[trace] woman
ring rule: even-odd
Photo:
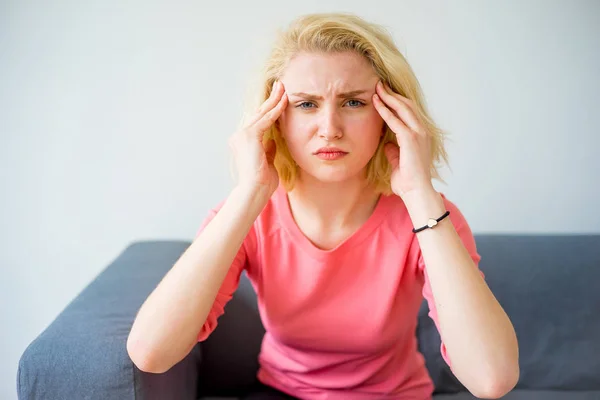
[[[417,347],[415,333],[417,313],[423,297],[429,302],[430,314],[442,336],[441,354],[459,380],[478,398],[499,398],[515,386],[519,376],[517,340],[512,324],[486,284],[478,265],[480,258],[469,226],[457,207],[432,186],[432,178],[439,178],[435,163],[446,158],[442,132],[428,116],[415,75],[384,29],[349,13],[311,14],[297,19],[279,36],[265,68],[263,103],[230,140],[240,180],[225,201],[212,211],[198,230],[197,237],[141,307],[126,344],[131,358],[142,371],[165,372],[213,332],[245,269],[257,293],[260,314],[266,331],[259,359],[258,377],[267,398],[335,399],[430,399],[433,385]]]

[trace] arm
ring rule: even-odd
[[[514,329],[508,317],[488,287],[451,221],[452,214],[443,220],[433,229],[427,229],[416,234],[426,267],[425,271],[433,296],[439,325],[440,335],[447,351],[447,357],[452,361],[451,368],[456,377],[475,395],[482,398],[499,398],[515,386],[519,376],[518,355],[518,344]],[[425,190],[411,193],[403,199],[408,210],[414,227],[422,227],[430,217],[438,217],[446,211],[443,199],[435,190]]]
[[[147,372],[161,373],[168,370],[187,355],[198,341],[198,336],[207,320],[221,286],[252,225],[266,204],[266,197],[239,187],[234,189],[221,208],[169,271],[142,305],[136,317],[127,341],[127,352],[138,368]]]

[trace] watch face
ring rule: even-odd
[[[428,227],[431,228],[432,228],[437,225],[438,221],[434,219],[429,219],[429,220],[427,224]]]

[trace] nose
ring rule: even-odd
[[[342,125],[338,114],[338,110],[335,109],[335,107],[323,107],[319,124],[319,137],[326,141],[331,141],[340,139],[343,135]]]

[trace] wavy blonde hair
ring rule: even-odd
[[[446,135],[431,119],[427,110],[420,85],[411,67],[395,45],[392,37],[383,26],[369,22],[351,13],[315,13],[301,16],[292,21],[285,31],[279,30],[269,55],[262,67],[258,81],[259,90],[254,91],[254,98],[246,102],[242,125],[270,95],[274,82],[282,77],[286,67],[292,58],[301,52],[314,53],[333,53],[354,51],[367,59],[380,79],[388,84],[394,91],[411,100],[416,108],[417,117],[431,137],[431,163],[430,170],[432,178],[445,182],[441,177],[438,170],[442,163],[448,164],[448,159],[443,142]],[[378,193],[391,194],[390,180],[392,168],[384,153],[384,145],[389,142],[397,144],[396,135],[386,124],[384,133],[374,155],[367,164],[366,177]],[[298,174],[298,166],[292,157],[276,122],[264,135],[264,143],[273,139],[276,145],[276,153],[274,164],[282,184],[287,191],[292,190]]]

